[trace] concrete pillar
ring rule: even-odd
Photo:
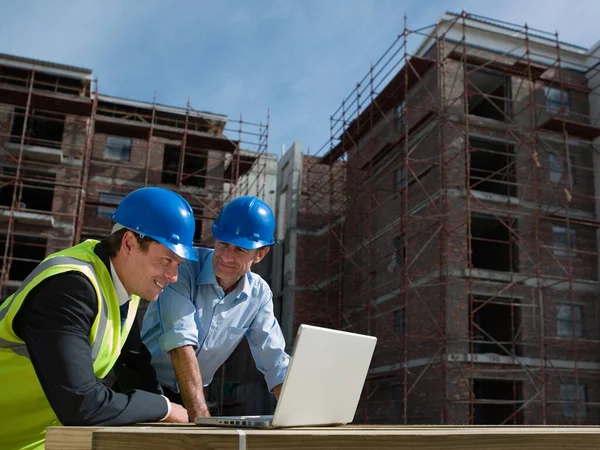
[[[298,212],[301,189],[302,163],[301,144],[295,141],[279,161],[277,170],[276,209],[276,219],[277,223],[276,234],[276,244],[274,248],[272,285],[275,307],[286,341],[287,346],[291,349],[294,333],[294,296],[297,253],[297,240]]]
[[[588,87],[593,90],[589,95],[590,125],[600,127],[600,40],[596,45],[591,48],[589,54],[589,66],[594,68],[587,73],[588,81]],[[594,140],[593,144],[594,150],[593,155],[594,191],[596,220],[600,220],[600,137]],[[600,281],[600,229],[598,229],[596,242],[598,259],[598,278]]]

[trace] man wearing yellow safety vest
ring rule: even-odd
[[[48,256],[22,283],[16,292],[0,306],[0,449],[42,449],[44,445],[46,427],[61,425],[119,425],[151,421],[188,422],[188,413],[184,408],[161,395],[153,371],[146,381],[147,389],[118,393],[108,388],[99,380],[106,376],[117,361],[128,336],[140,338],[135,318],[140,297],[154,302],[168,284],[177,280],[178,266],[186,259],[196,260],[192,247],[195,225],[192,209],[186,200],[174,192],[159,188],[141,188],[125,197],[111,217],[115,224],[109,238],[103,241],[90,240]]]

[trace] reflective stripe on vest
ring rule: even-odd
[[[0,310],[0,322],[5,318],[12,304],[21,292],[23,292],[35,278],[46,270],[54,267],[66,265],[75,266],[81,266],[87,268],[92,275],[94,272],[93,264],[75,258],[64,256],[57,256],[43,261],[31,272],[21,284],[17,291],[10,296]],[[100,297],[101,307],[99,313],[97,328],[91,350],[92,361],[95,361],[99,353],[107,325],[108,319],[108,306],[101,289],[95,289]],[[26,345],[23,343],[9,341],[0,337],[0,348],[9,348],[16,353],[22,356],[29,357]]]

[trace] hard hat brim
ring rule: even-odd
[[[225,233],[215,229],[213,226],[213,235],[217,240],[248,250],[253,250],[258,249],[262,247],[271,245],[275,242],[268,242],[260,240],[256,241],[251,240],[234,234]]]
[[[186,246],[182,244],[174,244],[167,241],[161,238],[152,237],[157,241],[162,244],[174,253],[179,256],[185,259],[193,261],[198,261],[195,253],[192,247]]]

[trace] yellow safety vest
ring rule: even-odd
[[[57,274],[72,271],[81,272],[90,280],[96,292],[98,304],[98,312],[89,333],[94,373],[96,377],[102,378],[107,375],[115,363],[132,326],[140,299],[133,295],[129,305],[127,317],[122,327],[118,299],[109,270],[99,257],[93,252],[98,241],[88,240],[80,244],[48,256],[22,283],[18,290],[0,306],[0,449],[43,449],[46,427],[61,425],[45,396],[29,357],[26,345],[13,331],[13,320],[29,292],[42,281]]]

